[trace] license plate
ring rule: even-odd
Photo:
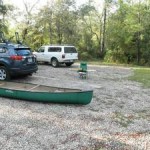
[[[28,62],[31,63],[32,62],[32,58],[28,58]]]

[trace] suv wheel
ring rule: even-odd
[[[57,59],[55,58],[53,58],[51,62],[52,66],[54,67],[58,67],[59,65],[59,63]]]
[[[0,80],[9,80],[10,78],[9,72],[8,71],[5,67],[1,66],[0,67]]]

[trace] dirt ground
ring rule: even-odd
[[[88,65],[88,79],[80,79],[77,70],[80,64],[75,64],[71,67],[62,66],[58,68],[54,68],[49,65],[43,65],[41,64],[37,73],[32,76],[12,79],[15,81],[41,84],[55,86],[86,89],[93,89],[94,93],[93,98],[91,103],[87,105],[77,105],[61,104],[43,103],[31,102],[19,100],[14,100],[7,98],[0,98],[0,149],[3,150],[150,150],[150,89],[143,88],[142,84],[128,80],[127,77],[133,74],[133,70],[131,68],[108,66],[92,66]]]

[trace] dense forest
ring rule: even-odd
[[[142,65],[150,65],[150,0],[104,0],[101,9],[96,7],[95,3],[91,0],[84,4],[78,7],[75,0],[51,0],[47,1],[47,4],[39,8],[35,9],[38,2],[38,0],[32,5],[24,2],[25,10],[21,12],[16,6],[6,4],[1,0],[0,1],[0,31],[3,31],[8,39],[14,40],[13,35],[17,29],[18,33],[19,32],[21,40],[28,45],[34,50],[38,49],[41,45],[48,44],[66,44],[75,45],[79,51],[79,55],[80,59],[89,60],[103,60],[107,62],[128,63]],[[21,16],[22,18],[20,22],[18,18]],[[16,25],[12,27],[12,21]]]

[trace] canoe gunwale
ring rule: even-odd
[[[30,101],[44,102],[57,103],[75,104],[81,104],[85,105],[90,103],[92,99],[93,94],[93,90],[86,90],[78,89],[64,88],[48,86],[38,84],[22,83],[28,85],[28,84],[30,85],[23,88],[25,89],[20,89],[21,85],[20,88],[17,84],[18,88],[16,89],[12,88],[13,83],[15,84],[15,82],[7,82],[8,83],[12,83],[10,86],[11,87],[0,87],[0,96],[5,97],[16,99],[20,99]],[[45,87],[45,91],[38,91],[34,89],[41,87],[39,86],[42,86],[41,89]],[[47,91],[48,88],[54,88],[59,89],[56,91]],[[67,91],[58,91],[64,89]],[[31,87],[28,89],[26,89],[26,87]],[[1,81],[0,84],[1,86]],[[19,84],[21,84],[20,82]],[[31,85],[33,86],[30,86]]]
[[[6,81],[0,81],[0,88],[12,90],[28,91],[32,91],[33,90],[33,92],[38,92],[38,90],[34,91],[34,89],[35,89],[41,86],[42,87],[55,89],[60,90],[63,90],[61,91],[60,92],[60,93],[63,92],[67,93],[66,91],[68,90],[71,92],[68,92],[68,93],[73,92],[81,92],[85,91],[81,89],[70,88],[66,88],[51,86],[39,84],[31,83],[14,82]],[[16,87],[13,86],[12,88],[10,87],[1,87],[1,86],[9,84],[9,83],[18,84],[20,85]],[[31,87],[28,89],[23,88],[22,85],[27,85],[25,86],[31,85],[34,87]],[[41,91],[39,89],[39,92],[49,92],[51,93],[52,92],[48,90],[48,91],[47,90],[43,91],[45,90]],[[55,91],[51,91],[54,93],[55,93]],[[57,93],[59,92],[58,90]]]
[[[60,93],[58,94],[63,93],[67,93],[65,94],[69,93],[67,94],[72,93],[82,93],[89,92],[93,92],[93,90],[87,90],[75,91],[65,92],[61,91],[55,92],[45,91],[34,91],[30,90],[32,91],[27,90],[23,90],[8,88],[1,88],[0,86],[0,89],[9,90],[14,91],[18,91],[22,92],[20,91],[25,92],[38,93],[48,93],[53,94],[51,93],[55,94],[56,93],[56,94]]]

